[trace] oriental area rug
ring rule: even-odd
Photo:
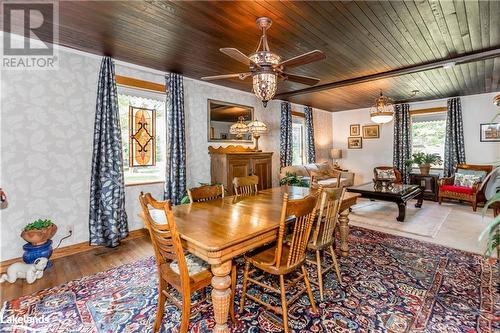
[[[498,279],[497,262],[475,254],[352,226],[350,233],[350,255],[339,259],[344,283],[338,283],[334,272],[329,272],[324,280],[325,286],[325,298],[321,302],[318,289],[313,285],[318,312],[313,314],[306,294],[289,307],[289,320],[291,331],[302,332],[500,332],[500,302],[497,283]],[[152,332],[156,311],[158,279],[154,257],[142,260],[70,282],[4,303],[0,315],[0,332],[114,332]],[[281,332],[280,315],[273,314],[248,299],[244,311],[237,315],[237,324],[230,324],[231,332]],[[191,319],[190,332],[210,332],[214,324],[211,306]],[[180,313],[174,305],[166,303],[162,332],[176,332],[180,321]],[[238,303],[241,286],[242,261],[240,259],[236,303]],[[264,294],[266,301],[279,304],[279,295]],[[310,280],[317,280],[315,267],[308,267]],[[249,293],[262,293],[262,290],[251,288]],[[18,318],[31,318],[28,322]],[[238,314],[239,306],[235,305]]]

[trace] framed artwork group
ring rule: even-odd
[[[350,135],[348,138],[348,149],[362,149],[363,143],[363,139],[375,139],[380,138],[380,127],[378,124],[370,125],[351,124],[350,127]]]

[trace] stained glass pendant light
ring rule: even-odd
[[[394,114],[394,105],[392,101],[389,97],[383,95],[381,90],[379,97],[375,100],[375,104],[370,110],[370,117],[372,121],[378,124],[384,124],[389,122],[393,120]]]
[[[249,128],[248,127],[245,123],[244,120],[246,119],[242,116],[240,116],[235,124],[231,125],[230,130],[230,134],[235,134],[237,139],[241,139],[243,136],[245,134],[249,132]]]

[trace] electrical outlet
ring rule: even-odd
[[[66,226],[65,229],[65,235],[68,235],[72,236],[73,234],[73,226]]]

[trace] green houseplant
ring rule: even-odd
[[[410,167],[415,164],[418,165],[421,175],[428,175],[430,171],[431,165],[435,164],[436,165],[442,165],[442,160],[439,154],[436,153],[432,154],[427,154],[423,152],[418,152],[413,154],[412,153],[412,158],[405,161],[406,166]]]
[[[50,220],[46,219],[39,219],[35,221],[26,225],[21,234],[21,237],[26,241],[30,243],[34,246],[36,246],[44,244],[50,239],[54,236],[57,230],[57,226]]]
[[[299,176],[295,173],[287,172],[285,177],[280,180],[280,185],[286,185],[293,186],[306,187],[308,186],[307,181],[301,176]]]

